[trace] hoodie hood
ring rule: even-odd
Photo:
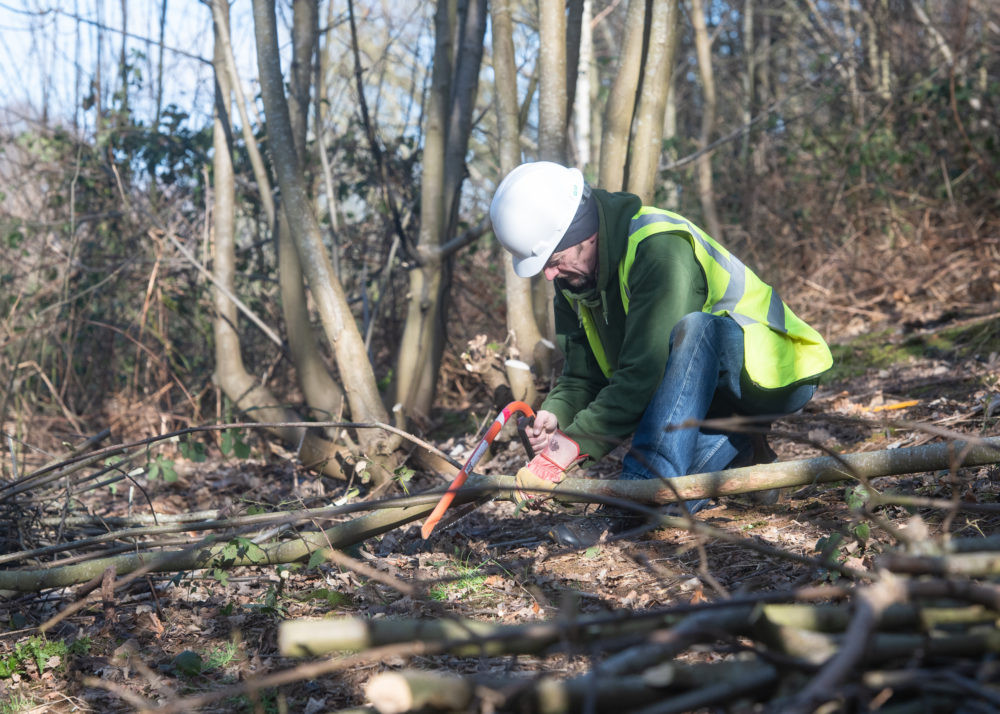
[[[594,188],[591,195],[596,199],[598,211],[598,267],[594,286],[576,291],[561,280],[556,280],[556,285],[571,302],[575,301],[592,309],[600,306],[605,322],[607,317],[607,291],[615,271],[627,248],[629,232],[629,224],[632,218],[641,208],[641,200],[635,195],[622,192],[613,193]]]

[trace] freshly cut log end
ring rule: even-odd
[[[509,359],[504,362],[505,372],[514,400],[522,401],[532,406],[536,404],[538,396],[530,366],[526,363],[520,360]]]
[[[372,678],[365,689],[366,699],[371,703],[380,714],[400,714],[404,712],[411,711],[414,707],[413,699],[405,678],[400,673],[383,673]]]
[[[380,714],[398,714],[430,707],[437,710],[450,711],[462,711],[467,709],[472,701],[474,692],[472,682],[458,675],[412,670],[406,670],[402,672],[388,672],[379,674],[372,678],[366,688],[366,697]]]
[[[278,636],[279,650],[283,656],[306,657],[336,651],[359,651],[371,646],[368,628],[364,622],[355,618],[307,620],[289,620],[280,624]]]

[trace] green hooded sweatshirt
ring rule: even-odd
[[[592,352],[579,317],[563,290],[569,291],[568,284],[556,279],[555,323],[559,346],[565,356],[563,371],[541,408],[554,413],[563,432],[578,442],[582,453],[596,460],[633,433],[662,380],[669,352],[669,337],[674,326],[684,315],[701,311],[708,295],[707,280],[686,237],[668,232],[647,238],[640,243],[629,276],[630,304],[627,316],[621,298],[617,266],[626,253],[631,219],[642,205],[638,196],[594,189],[599,214],[597,278],[595,288],[570,295],[591,309],[613,375],[606,378]]]

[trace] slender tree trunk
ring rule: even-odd
[[[540,87],[538,107],[539,115],[539,159],[566,163],[567,91],[566,21],[564,0],[539,0],[539,52],[538,56]]]
[[[573,119],[579,86],[578,78],[580,70],[582,51],[582,38],[584,19],[585,0],[567,0],[568,12],[566,23],[566,118],[568,130]],[[577,167],[582,168],[577,160]],[[569,147],[567,143],[567,152]]]
[[[228,6],[222,2],[221,13],[215,16],[215,44],[216,104],[213,133],[213,169],[214,185],[213,204],[214,253],[212,264],[216,282],[230,292],[234,291],[236,269],[235,260],[235,187],[232,152],[230,112],[232,87],[225,63],[223,40],[229,33]],[[216,361],[216,378],[224,393],[242,410],[257,406],[272,407],[277,404],[277,400],[247,372],[242,357],[238,330],[239,316],[236,306],[223,291],[217,288],[213,291],[217,318],[214,322]],[[282,412],[280,416],[283,420],[287,415]],[[295,438],[290,432],[286,437]]]
[[[127,49],[128,27],[128,11],[127,0],[121,0],[120,4],[122,23],[120,58],[119,57],[120,89],[121,102],[119,116],[116,120],[116,123],[125,121],[130,110],[129,103],[129,78]]]
[[[711,51],[711,41],[708,34],[702,0],[691,0],[692,18],[699,71],[703,94],[703,106],[701,116],[701,126],[698,144],[700,149],[704,149],[710,144],[715,122],[716,96]],[[706,150],[697,160],[698,193],[704,216],[705,227],[712,236],[719,240],[723,239],[721,223],[719,219],[714,194],[712,171],[712,152]]]
[[[316,417],[328,420],[341,414],[344,399],[342,388],[330,376],[325,363],[320,355],[307,310],[304,279],[295,246],[284,213],[276,208],[272,194],[272,188],[246,106],[227,30],[220,40],[227,82],[234,92],[242,126],[242,132],[267,221],[267,231],[275,231],[279,271],[278,276],[284,322],[291,356],[304,397]],[[292,73],[292,84],[296,110],[290,112],[297,151],[305,151],[306,122],[304,112],[308,112],[308,73],[310,49],[315,43],[316,21],[310,18],[308,8],[303,11],[297,4],[298,20],[293,32],[293,66],[302,53],[306,53],[305,68]],[[213,19],[218,23],[229,16],[226,0],[212,0]],[[301,99],[305,80],[305,102]]]
[[[155,112],[153,124],[154,129],[158,128],[162,110],[163,90],[163,75],[165,43],[165,35],[168,0],[161,0],[159,24],[159,34],[157,46],[158,56],[156,66],[155,101]]]
[[[637,195],[647,204],[654,204],[663,134],[664,114],[676,50],[678,31],[679,0],[653,0],[650,22],[649,40],[643,66],[642,87],[634,119],[633,136],[629,150],[627,190]]]
[[[629,0],[625,24],[625,32],[617,70],[605,108],[600,160],[599,185],[604,189],[611,191],[622,190],[625,182],[625,167],[628,156],[628,144],[639,84],[643,52],[643,30],[645,22],[645,0]]]
[[[380,397],[370,363],[364,357],[364,342],[347,304],[342,287],[334,274],[324,246],[320,230],[305,189],[296,155],[280,66],[273,0],[254,0],[253,9],[262,98],[267,118],[272,161],[281,191],[287,217],[328,341],[333,349],[347,395],[352,418],[357,421],[386,421],[387,413]],[[376,430],[360,430],[358,437],[368,456],[386,455],[395,444]]]
[[[452,11],[448,0],[439,0],[435,18],[436,45],[428,114],[424,143],[421,191],[421,222],[418,252],[420,264],[410,272],[409,301],[397,368],[397,398],[407,416],[425,420],[433,404],[438,373],[446,335],[447,296],[451,277],[451,256],[441,249],[456,229],[458,202],[466,171],[465,160],[478,85],[486,23],[486,0],[471,0]]]
[[[320,352],[309,316],[303,272],[284,210],[278,210],[276,227],[279,267],[279,280],[282,308],[289,348],[296,371],[297,378],[312,417],[321,420],[338,420],[342,415],[344,396],[342,388],[332,377]],[[289,111],[293,142],[300,165],[305,165],[312,64],[318,36],[318,12],[316,3],[311,0],[295,0],[293,5],[292,60],[289,84]]]
[[[448,0],[438,0],[435,16],[435,48],[425,130],[421,184],[420,229],[417,250],[422,262],[409,272],[409,299],[397,366],[396,395],[406,417],[426,421],[429,415],[436,373],[431,374],[429,369],[436,346],[438,329],[438,305],[442,276],[440,263],[433,249],[441,245],[446,226],[446,176],[445,161],[449,99],[452,82],[453,27]]]
[[[741,115],[745,132],[741,140],[740,153],[740,162],[743,173],[742,200],[742,223],[746,229],[751,231],[754,224],[754,208],[756,204],[753,159],[754,131],[750,125],[755,112],[756,66],[756,35],[755,30],[756,0],[744,0],[742,39],[744,49],[745,71],[742,84],[743,91]]]
[[[511,0],[494,0],[491,4],[493,63],[499,143],[500,173],[503,177],[521,163],[519,109],[517,94],[517,70],[515,62]],[[507,328],[513,339],[512,348],[517,352],[516,356],[532,365],[536,373],[547,374],[551,366],[551,349],[540,348],[542,336],[533,308],[531,281],[517,276],[514,272],[511,260],[504,255],[504,275],[506,290]]]
[[[677,101],[675,92],[676,80],[676,73],[672,72],[668,80],[671,86],[668,90],[664,114],[664,122],[663,137],[668,141],[677,138]],[[675,180],[675,172],[669,170],[663,178],[663,194],[662,205],[670,210],[678,210],[680,206],[680,183]],[[677,160],[677,150],[671,144],[663,153],[665,159],[669,163]]]
[[[231,45],[229,28],[228,0],[211,0],[212,4],[213,19],[216,24],[226,26],[227,32],[216,40],[222,44],[220,49],[225,65],[224,70],[227,75],[227,81],[236,97],[236,104],[240,118],[243,136],[251,166],[267,221],[267,231],[273,231],[276,220],[276,212],[271,184],[259,146],[253,131],[253,127],[246,106],[246,102]]]
[[[229,26],[228,5],[223,5],[220,13],[214,16],[215,45],[216,109],[213,125],[213,145],[214,207],[213,212],[214,244],[213,271],[218,287],[213,291],[217,317],[213,324],[216,366],[215,378],[223,392],[239,410],[262,422],[299,422],[302,418],[292,411],[279,406],[279,401],[246,370],[242,357],[238,328],[238,310],[228,295],[235,292],[235,194],[232,152],[230,109],[232,90],[223,39],[228,38]],[[343,479],[346,475],[340,465],[345,455],[335,445],[309,432],[295,428],[279,428],[274,431],[290,449],[296,450],[304,465]]]
[[[577,166],[587,175],[594,155],[591,145],[593,139],[592,122],[592,88],[594,83],[593,58],[593,32],[592,28],[593,0],[583,0],[582,14],[580,26],[580,45],[576,86],[574,97],[573,114],[574,119]]]
[[[538,159],[567,164],[567,134],[569,113],[567,84],[568,76],[566,2],[558,0],[539,0],[539,54],[538,58],[539,92],[538,108],[539,114]],[[555,336],[553,306],[554,289],[552,284],[540,274],[531,279],[535,319],[550,342],[554,343]],[[579,56],[579,48],[575,46],[570,55]],[[580,42],[577,34],[574,41]]]

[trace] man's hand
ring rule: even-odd
[[[544,410],[540,410],[535,414],[532,426],[527,427],[525,431],[534,453],[539,454],[547,447],[551,438],[558,431],[558,422],[556,416],[552,413]]]
[[[580,458],[578,444],[556,428],[544,443],[544,448],[524,467],[518,471],[515,478],[516,482],[515,499],[519,504],[536,496],[538,491],[551,490],[563,479],[565,470]]]

